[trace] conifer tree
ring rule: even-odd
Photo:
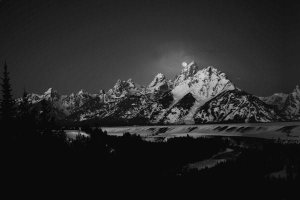
[[[10,81],[9,74],[6,62],[4,64],[4,68],[2,80],[2,85],[1,83],[2,89],[2,94],[1,105],[0,109],[1,119],[4,124],[12,122],[15,116],[15,103],[13,99],[11,85],[10,86]]]

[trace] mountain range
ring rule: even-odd
[[[96,122],[103,125],[134,125],[157,124],[188,124],[234,122],[266,122],[300,120],[300,90],[298,86],[289,94],[277,93],[268,97],[258,97],[248,93],[239,88],[231,81],[227,78],[226,74],[211,66],[203,68],[194,62],[183,65],[182,71],[172,80],[168,79],[162,74],[158,73],[147,87],[135,83],[132,79],[125,80],[118,80],[114,86],[108,91],[101,90],[96,94],[91,94],[83,90],[69,95],[61,95],[51,87],[43,94],[28,94],[27,98],[32,107],[40,111],[41,106],[41,102],[46,102],[51,108],[53,116],[58,120],[80,123]],[[16,102],[22,102],[21,97]]]

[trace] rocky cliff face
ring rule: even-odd
[[[238,89],[226,91],[217,96],[209,101],[198,109],[194,117],[196,123],[202,123],[227,122],[268,122],[277,121],[281,119],[279,115],[276,112],[274,108],[268,105],[263,102],[258,98],[252,95]]]

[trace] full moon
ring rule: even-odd
[[[182,66],[185,67],[187,66],[187,63],[186,62],[182,62]]]

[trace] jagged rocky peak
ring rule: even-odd
[[[43,93],[46,95],[52,94],[53,90],[53,88],[50,88]]]
[[[192,61],[192,62],[188,64],[185,62],[182,63],[182,66],[183,68],[180,74],[176,77],[174,82],[175,86],[179,84],[181,82],[195,75],[200,69],[200,68],[195,61]]]
[[[226,74],[220,71],[216,68],[212,66],[209,66],[207,67],[203,69],[202,68],[203,73],[204,73],[209,77],[211,78],[213,74],[214,75],[219,76],[221,78],[226,78]]]
[[[235,85],[228,80],[225,74],[214,67],[210,66],[199,70],[199,68],[195,62],[191,62],[193,63],[183,65],[184,68],[179,76],[175,79],[174,84],[174,89],[171,91],[174,95],[175,99],[180,99],[185,95],[190,92],[199,101],[206,101],[211,98],[217,95],[221,92],[225,90],[230,90],[235,89]]]
[[[125,87],[126,83],[126,82],[119,79],[118,79],[116,83],[113,88],[113,91],[119,92]]]
[[[274,106],[286,119],[291,120],[299,120],[300,118],[300,89],[298,85],[296,85],[295,89],[290,93],[289,94],[281,93],[276,93],[270,96],[264,97],[259,97],[260,99],[261,100],[267,104]]]
[[[133,81],[132,79],[128,79],[127,81],[123,81],[119,79],[116,83],[113,88],[108,91],[108,95],[111,95],[117,97],[121,97],[127,94],[128,93],[135,91],[138,91],[138,89],[136,85]]]
[[[153,87],[162,82],[165,82],[166,80],[165,75],[161,73],[159,73],[154,77],[153,81],[149,84],[149,87]]]
[[[152,82],[148,85],[148,88],[151,92],[164,90],[168,90],[169,86],[169,82],[166,78],[164,74],[160,73],[158,73],[154,78]]]
[[[82,90],[79,90],[77,94],[75,96],[78,98],[89,98],[95,96],[93,97],[97,96],[97,94],[93,94],[86,91],[87,90],[80,89]]]
[[[121,79],[118,79],[113,88],[115,89],[119,88],[122,84],[122,83]]]
[[[104,95],[105,94],[105,90],[101,89],[100,89],[99,93],[100,95]]]
[[[259,98],[238,89],[225,91],[221,93],[216,97],[210,100],[198,109],[194,117],[196,123],[219,122],[267,122],[276,121],[280,120],[280,118],[274,109],[263,102]]]
[[[126,88],[131,88],[135,87],[135,84],[131,78],[126,81],[123,81],[119,79],[118,80],[116,83],[113,88],[115,91],[120,91]]]
[[[188,64],[184,62],[185,63],[182,63],[183,68],[181,73],[184,74],[188,75],[186,76],[191,76],[197,73],[200,69],[200,68],[195,61],[192,61],[192,62]]]
[[[129,87],[135,87],[135,84],[131,78],[130,78],[125,82],[127,82]]]
[[[59,97],[59,95],[57,91],[52,88],[49,88],[48,90],[44,92],[43,96],[45,96],[43,97],[47,99],[50,98]]]
[[[45,96],[32,93],[28,93],[30,94],[27,94],[27,98],[29,103],[33,103],[31,104],[37,103],[42,100],[42,98]],[[22,98],[19,98],[17,101],[21,102],[22,100]]]
[[[78,91],[80,92],[77,93],[78,96],[80,96],[87,93],[87,92],[82,89]]]

